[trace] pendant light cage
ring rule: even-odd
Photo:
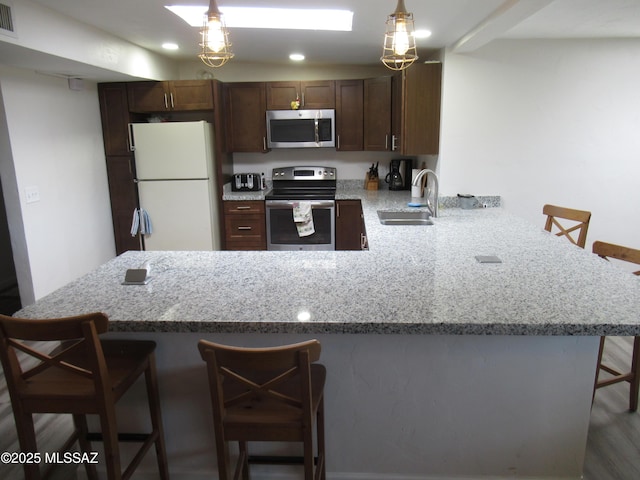
[[[232,44],[229,39],[229,33],[224,21],[224,19],[217,6],[215,0],[211,0],[209,10],[205,16],[203,28],[201,31],[201,43],[200,41],[201,52],[198,56],[206,66],[214,68],[220,67],[227,63],[234,55],[231,49]]]
[[[398,0],[398,4],[395,12],[389,15],[386,22],[386,29],[381,60],[386,67],[392,70],[404,70],[413,64],[418,58],[415,39],[413,14],[406,12],[403,0]]]

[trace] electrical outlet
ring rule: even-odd
[[[40,200],[39,188],[36,186],[28,186],[26,187],[25,188],[25,195],[26,203],[32,203],[39,202]]]

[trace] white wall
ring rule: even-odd
[[[0,35],[0,47],[3,63],[21,67],[34,64],[33,60],[37,58],[38,70],[51,72],[84,78],[103,69],[110,77],[125,80],[132,77],[148,78],[159,80],[175,77],[178,71],[177,65],[170,58],[157,54],[109,34],[104,31],[74,20],[31,0],[21,0],[13,2],[12,13],[16,36]]]
[[[640,222],[637,218],[637,208],[640,203],[640,86],[640,40],[516,41],[495,41],[474,53],[462,55],[447,53],[444,66],[442,132],[439,166],[441,194],[469,193],[502,195],[505,208],[543,226],[542,206],[547,202],[589,211],[593,213],[586,248],[596,239],[640,248]]]
[[[66,80],[0,66],[1,113],[0,132],[3,142],[0,161],[0,168],[17,273],[23,304],[28,304],[96,267],[115,255],[101,125],[96,85],[86,81],[84,91],[70,91]],[[25,187],[37,187],[41,201],[26,204]]]

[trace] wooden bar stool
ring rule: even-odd
[[[324,416],[323,395],[326,371],[324,366],[314,362],[319,361],[321,346],[317,340],[271,348],[246,348],[226,346],[202,340],[198,344],[199,351],[207,366],[213,412],[213,421],[216,445],[219,480],[228,480],[230,472],[228,442],[239,441],[239,457],[235,468],[234,479],[249,479],[249,463],[284,464],[296,463],[304,465],[304,480],[325,480]],[[304,457],[249,456],[247,446],[248,441],[273,442],[302,442],[304,449]],[[316,443],[317,457],[314,458],[314,422],[316,430]]]
[[[594,397],[596,389],[604,387],[624,381],[630,383],[629,402],[629,411],[636,411],[638,406],[638,397],[640,382],[640,374],[639,370],[640,362],[640,336],[634,336],[632,355],[629,371],[621,372],[616,369],[602,363],[602,358],[605,346],[606,336],[602,336],[600,340],[600,344],[594,389]],[[630,248],[603,242],[595,241],[592,248],[594,253],[607,260],[611,258],[640,265],[640,250]],[[612,376],[600,379],[600,371],[605,371]],[[640,271],[634,271],[633,275],[640,275]]]
[[[572,243],[584,249],[586,242],[587,232],[591,216],[591,212],[566,208],[547,204],[543,208],[543,214],[547,216],[545,227],[545,231],[552,232],[554,226],[559,231],[554,234],[557,236],[564,236]],[[566,220],[573,222],[578,222],[568,227],[563,226],[557,219]],[[578,230],[578,239],[576,240],[572,237],[571,233]]]
[[[77,440],[83,453],[91,454],[91,440],[103,440],[105,457],[96,459],[105,466],[109,480],[128,479],[151,446],[155,445],[161,480],[169,479],[161,415],[154,355],[155,343],[150,341],[114,340],[100,341],[99,335],[108,331],[108,319],[102,312],[56,319],[20,319],[0,315],[0,355],[11,400],[21,452],[37,452],[33,413],[72,413],[75,429],[60,450],[68,450]],[[151,419],[151,432],[142,434],[117,434],[115,404],[143,373],[145,378]],[[121,466],[119,440],[142,442],[141,446],[123,473]],[[88,433],[86,414],[97,414],[100,420],[101,434]],[[26,480],[42,478],[38,463],[24,464]],[[84,462],[88,478],[97,479],[96,465]],[[51,352],[52,342],[63,342]]]

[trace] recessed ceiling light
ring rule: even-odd
[[[179,47],[176,43],[170,42],[166,42],[162,44],[162,48],[168,50],[178,50],[179,48]]]
[[[422,30],[415,30],[414,33],[414,37],[417,38],[421,39],[428,38],[432,35],[432,32],[430,30],[424,29],[420,29]]]
[[[289,55],[290,60],[295,61],[303,61],[305,58],[306,57],[302,54],[298,53],[293,53]]]
[[[218,7],[223,14],[226,26],[230,28],[254,28],[287,29],[347,31],[352,31],[353,12],[346,10],[305,9],[264,8],[242,7]],[[204,15],[209,7],[203,6],[187,6],[173,5],[165,7],[194,27],[202,27]]]

